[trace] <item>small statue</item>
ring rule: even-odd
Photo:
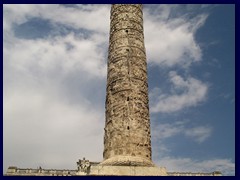
[[[38,170],[39,173],[42,173],[42,167],[40,166]]]
[[[78,159],[80,160],[77,162],[78,170],[80,172],[88,173],[87,172],[90,167],[90,163],[89,160],[85,160],[85,158],[83,158],[83,160]]]

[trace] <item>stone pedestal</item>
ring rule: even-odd
[[[116,156],[112,157],[103,161],[103,162],[99,164],[104,165],[110,166],[108,165],[119,166],[147,166],[145,167],[151,166],[155,166],[152,161],[147,158],[140,157],[128,156]]]
[[[109,166],[97,165],[99,166],[95,166],[91,167],[91,170],[89,175],[94,176],[94,175],[99,176],[167,176],[167,172],[165,167],[157,167],[139,166]]]

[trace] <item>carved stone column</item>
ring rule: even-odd
[[[128,165],[149,166],[153,166],[151,158],[151,143],[149,111],[148,89],[146,56],[144,42],[142,5],[138,4],[113,4],[111,10],[110,38],[109,43],[108,69],[106,95],[106,120],[105,125],[104,148],[103,156],[105,160],[100,164],[105,165]]]

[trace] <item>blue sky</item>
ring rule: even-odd
[[[107,56],[109,29],[110,5],[3,5],[3,26],[4,38],[3,61],[4,84],[3,88],[4,102],[4,140],[4,173],[8,166],[55,168],[75,169],[78,158],[85,157],[91,161],[102,161],[105,95],[107,64]],[[211,171],[220,170],[226,175],[235,175],[235,9],[234,5],[150,5],[144,5],[144,31],[148,65],[148,72],[153,160],[157,165],[166,167],[168,171]]]

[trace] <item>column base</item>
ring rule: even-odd
[[[153,167],[155,166],[152,161],[146,158],[131,156],[116,156],[109,158],[100,163],[100,165],[105,165],[110,166],[108,165],[115,166],[149,166]]]

